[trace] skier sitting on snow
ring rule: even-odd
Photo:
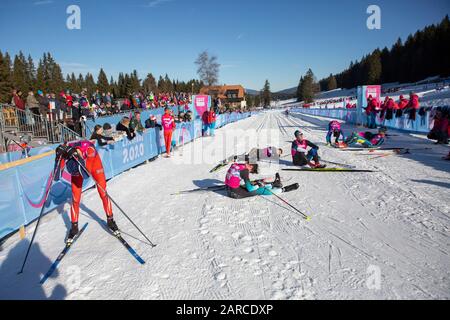
[[[59,169],[55,180],[59,180],[59,176],[62,170],[66,167],[67,171],[72,175],[71,179],[72,191],[71,218],[72,226],[67,239],[67,243],[71,243],[79,232],[78,225],[80,202],[84,178],[85,180],[90,177],[78,163],[77,160],[86,168],[89,173],[93,177],[100,187],[96,186],[103,204],[107,217],[107,225],[112,232],[116,234],[119,230],[113,218],[112,205],[110,200],[106,193],[106,179],[101,159],[92,142],[88,141],[81,141],[59,146],[56,150],[56,162],[61,161]]]
[[[303,133],[296,131],[295,134],[296,140],[293,141],[292,145],[292,149],[291,151],[293,159],[293,164],[296,166],[303,166],[308,165],[312,168],[325,168],[325,166],[319,163],[319,159],[318,152],[319,148],[318,146],[303,138]],[[312,148],[308,151],[307,149],[308,147]],[[314,163],[310,161],[314,159]]]
[[[381,146],[385,141],[386,134],[385,129],[381,128],[380,127],[378,134],[374,134],[370,132],[361,132],[359,133],[353,132],[351,136],[346,140],[346,144],[349,146],[355,146],[359,144],[366,148],[371,148]]]
[[[342,140],[345,141],[345,136],[341,128],[341,124],[338,121],[334,120],[329,123],[329,128],[326,139],[327,143],[327,145],[332,145],[331,141],[331,137],[334,136],[335,138],[335,142],[336,146],[339,146],[339,139],[342,134]]]
[[[275,182],[266,184],[265,182],[259,181],[252,182],[250,179],[250,173],[257,174],[258,172],[258,164],[240,164],[236,163],[231,166],[226,175],[225,184],[227,187],[228,196],[234,199],[240,199],[252,197],[259,195],[269,196],[273,194],[279,194],[279,193],[292,191],[298,189],[298,184],[283,188],[279,174],[276,174]],[[243,181],[244,185],[240,186]]]

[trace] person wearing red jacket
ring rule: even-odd
[[[166,107],[165,110],[165,114],[163,115],[161,120],[163,129],[164,129],[164,138],[166,150],[167,155],[165,157],[170,159],[171,145],[173,132],[176,128],[175,120],[173,116],[172,117],[170,108]]]
[[[388,121],[392,119],[393,119],[394,112],[398,109],[398,106],[394,99],[390,97],[386,97],[388,98],[386,102],[385,100],[384,106],[384,110],[385,114],[384,113],[384,118],[385,122],[386,120]]]
[[[91,175],[95,180],[97,184],[97,189],[103,204],[104,209],[107,217],[107,226],[115,235],[119,234],[119,230],[113,218],[112,205],[110,200],[106,192],[106,179],[101,159],[93,143],[86,140],[59,146],[56,150],[56,158],[57,164],[60,160],[60,166],[55,178],[57,182],[64,166],[71,175],[72,202],[70,214],[72,225],[71,229],[67,238],[67,243],[71,244],[76,236],[79,232],[78,224],[80,203],[84,179]],[[85,172],[78,162],[84,166],[89,173]]]
[[[416,119],[416,115],[420,106],[419,99],[418,95],[412,92],[410,94],[410,100],[405,109],[409,114],[409,119],[413,121],[417,120]]]
[[[214,110],[214,106],[213,108],[212,106],[208,114],[208,125],[210,132],[210,136],[214,137],[215,135],[215,130],[216,126],[217,116]]]
[[[449,134],[449,122],[448,117],[443,114],[442,111],[438,110],[434,118],[434,124],[433,128],[428,135],[428,139],[433,140],[437,140],[436,144],[448,144]]]
[[[203,137],[206,136],[209,126],[209,112],[207,109],[202,115],[202,124],[203,122],[202,131],[202,135]]]
[[[376,115],[378,107],[379,106],[377,100],[372,97],[372,95],[369,95],[367,102],[366,114],[367,116],[367,127],[370,128],[376,128]]]
[[[405,99],[403,95],[400,95],[398,105],[398,107],[395,114],[396,118],[400,118],[402,116],[405,109],[409,102],[407,99]]]
[[[410,102],[406,99],[405,99],[403,95],[400,95],[398,104],[399,110],[404,110],[409,103]]]
[[[21,96],[22,96],[22,93],[19,89],[16,93],[15,89],[13,92],[13,105],[17,108],[23,111],[25,111],[25,105],[24,101]]]
[[[406,108],[411,109],[418,110],[420,107],[419,99],[418,95],[412,92],[410,94],[410,100]]]

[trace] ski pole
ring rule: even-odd
[[[56,173],[59,167],[61,162],[61,158],[59,158],[53,171],[50,179],[50,183],[46,191],[44,198],[44,202],[38,218],[34,232],[30,243],[28,247],[26,255],[21,269],[18,273],[18,274],[22,274],[24,270],[30,251],[32,246],[34,242],[35,237],[37,233],[40,222],[43,215],[50,191],[53,184]]]
[[[217,185],[219,186],[214,186],[203,188],[194,189],[190,190],[182,191],[170,195],[176,195],[192,193],[196,192],[209,191],[217,191],[225,189],[227,187],[224,185]]]
[[[309,216],[308,216],[290,204],[285,200],[276,194],[271,190],[269,189],[265,189],[267,190],[273,195],[285,204],[289,206],[289,207],[293,209],[304,217],[305,220],[306,218],[306,221],[311,221],[311,217]]]
[[[77,163],[88,175],[94,182],[97,187],[98,188],[102,190],[111,201],[119,210],[132,224],[144,237],[149,243],[152,247],[157,247],[152,242],[141,230],[133,221],[124,211],[114,200],[109,194],[95,179],[92,175],[86,168],[79,160],[76,156],[73,156],[73,158]]]

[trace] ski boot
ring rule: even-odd
[[[114,217],[108,217],[107,220],[107,225],[111,232],[116,236],[120,236],[120,232],[118,227],[116,223],[113,218]]]
[[[321,169],[326,168],[326,165],[324,165],[320,164],[318,161],[314,163],[312,162],[311,162],[308,164],[310,168],[315,169]]]
[[[78,223],[72,223],[72,226],[69,232],[69,234],[66,241],[66,244],[70,246],[73,242],[75,238],[78,234],[79,232]]]
[[[298,188],[299,190],[299,184],[298,183],[282,188],[283,193],[285,193],[297,190]]]
[[[272,184],[273,188],[281,188],[279,189],[283,188],[283,187],[279,173],[276,173],[274,182]]]

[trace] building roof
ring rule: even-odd
[[[228,99],[227,94],[228,91],[238,91],[238,96],[237,98],[243,99],[245,96],[245,88],[240,85],[224,85],[222,86],[208,86],[204,87],[200,90],[200,94],[210,95],[214,97],[217,95],[220,99]]]

